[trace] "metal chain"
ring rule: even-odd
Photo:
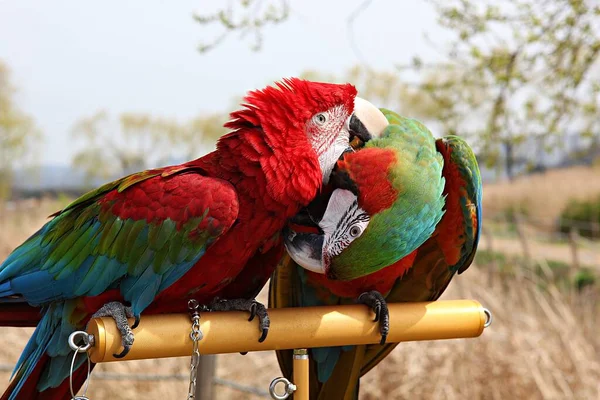
[[[69,376],[69,383],[71,398],[71,400],[90,400],[86,395],[89,386],[91,370],[91,361],[88,353],[94,342],[94,337],[86,332],[84,331],[76,331],[71,333],[68,339],[69,345],[74,352],[71,362]],[[74,390],[73,383],[73,376],[75,369],[75,362],[76,358],[79,353],[85,353],[87,361],[87,375],[82,396],[77,396]],[[78,345],[75,340],[80,337],[84,343],[82,345]]]
[[[193,299],[188,301],[188,309],[189,307],[192,323],[192,328],[189,336],[193,342],[193,348],[190,365],[189,387],[187,400],[195,400],[197,371],[200,359],[200,355],[198,347],[198,343],[203,337],[200,327],[199,303]]]

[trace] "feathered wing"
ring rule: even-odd
[[[237,196],[232,185],[219,179],[203,176],[191,167],[148,171],[127,177],[84,195],[59,213],[13,252],[0,267],[0,297],[19,296],[29,303],[37,305],[84,296],[96,296],[118,286],[125,301],[131,302],[134,312],[137,316],[162,289],[166,288],[191,267],[220,235],[228,230],[238,216]]]
[[[446,212],[436,229],[434,235],[419,248],[412,268],[394,285],[392,290],[386,298],[388,302],[406,302],[435,301],[442,295],[456,272],[462,273],[471,265],[478,245],[481,229],[481,214],[482,186],[480,173],[474,153],[464,140],[456,136],[447,136],[436,141],[436,147],[444,157],[444,165],[443,174],[446,179],[444,191],[446,198]],[[398,343],[390,343],[383,346],[368,345],[361,370],[361,377],[382,360],[396,347]]]
[[[67,343],[68,334],[83,327],[89,318],[90,310],[86,309],[86,299],[102,298],[130,302],[134,313],[138,315],[149,305],[156,295],[174,282],[192,267],[202,256],[208,247],[232,226],[238,215],[238,198],[233,186],[225,181],[203,175],[203,171],[190,164],[141,172],[107,184],[94,191],[87,193],[59,212],[37,232],[11,253],[0,267],[0,314],[3,302],[12,305],[21,302],[42,306],[44,312],[40,322],[16,366],[16,377],[8,394],[12,399],[27,382],[36,382],[28,377],[35,371],[41,374],[36,387],[39,391],[59,385],[68,374],[70,349]],[[40,371],[41,366],[36,366],[41,359],[46,366]]]
[[[221,291],[220,296],[225,299],[238,298],[245,298],[249,299],[256,298],[262,289],[271,277],[273,272],[277,267],[285,253],[285,250],[282,239],[278,233],[268,243],[269,247],[259,249],[247,262],[242,272],[235,277],[233,281],[229,284]]]

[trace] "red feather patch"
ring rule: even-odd
[[[461,197],[466,196],[465,189],[466,184],[460,173],[456,164],[451,161],[451,148],[446,146],[439,142],[436,144],[437,150],[444,156],[444,163],[442,175],[445,177],[445,185],[443,193],[446,197],[445,206],[445,213],[436,230],[439,244],[447,263],[453,265],[457,263],[461,256],[461,250],[466,240],[465,235],[464,219],[461,206]]]
[[[363,277],[348,281],[339,281],[329,280],[326,275],[314,273],[310,271],[306,271],[308,275],[310,285],[316,287],[324,287],[337,296],[347,298],[356,298],[361,294],[367,291],[375,290],[385,295],[390,291],[396,280],[402,277],[412,266],[418,251],[416,250],[395,263],[376,272]]]
[[[389,170],[392,165],[397,162],[397,157],[393,150],[389,149],[371,148],[366,148],[354,153],[348,153],[343,160],[338,161],[338,169],[347,172],[358,188],[359,192],[359,203],[363,209],[372,215],[390,207],[396,201],[398,194],[397,190],[392,186],[389,176]],[[368,190],[361,190],[361,188],[368,188]]]

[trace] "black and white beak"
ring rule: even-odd
[[[347,122],[350,136],[350,143],[355,138],[360,139],[364,144],[374,137],[380,136],[381,134],[389,124],[389,123],[383,113],[375,106],[366,100],[356,96],[354,103],[354,111]]]
[[[323,260],[323,253],[324,235],[312,233],[299,233],[285,227],[283,231],[284,239],[284,244],[289,255],[295,262],[306,269],[317,273],[324,274],[325,270]]]

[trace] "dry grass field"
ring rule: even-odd
[[[597,287],[587,288],[582,293],[560,291],[557,287],[531,279],[517,280],[512,278],[494,279],[493,287],[488,286],[488,273],[475,266],[452,282],[443,299],[472,298],[479,301],[493,312],[494,322],[480,338],[448,341],[403,343],[361,382],[361,399],[600,399],[600,294]],[[533,205],[532,211],[551,214],[556,213],[572,193],[582,197],[600,193],[599,170],[577,169],[557,171],[515,182],[511,187],[503,184],[485,187],[486,205],[492,207],[525,200]],[[188,370],[189,358],[180,358],[104,364],[94,370],[88,396],[93,399],[117,399],[140,398],[148,399],[185,398],[187,390],[186,381],[138,381],[93,379],[103,373],[134,374],[185,374]],[[238,354],[222,355],[218,358],[218,377],[266,390],[272,377],[280,376],[274,353],[264,352],[242,356]],[[45,217],[59,206],[54,202],[44,201],[13,210],[0,209],[0,260],[42,224]],[[0,328],[0,365],[14,364],[29,336],[31,329]],[[221,386],[216,386],[216,399],[251,399],[259,397]],[[0,372],[0,390],[8,383],[10,372]]]
[[[593,168],[587,167],[575,167],[564,169],[551,170],[545,173],[535,174],[519,178],[512,182],[505,182],[489,185],[484,188],[483,207],[488,216],[512,206],[517,207],[523,207],[533,217],[547,220],[556,219],[569,200],[576,199],[586,199],[596,196],[600,193],[600,165]]]

